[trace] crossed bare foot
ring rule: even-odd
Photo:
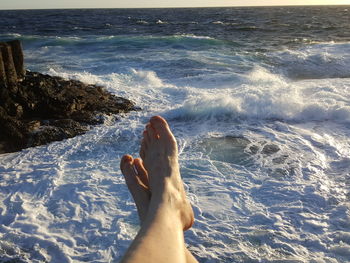
[[[134,159],[129,155],[125,155],[121,161],[121,168],[128,187],[132,195],[136,205],[141,224],[144,222],[149,208],[151,195],[149,188],[149,185],[147,173],[142,164],[142,160],[138,158]],[[196,259],[186,247],[185,250],[186,263],[199,263]]]
[[[140,158],[133,159],[133,157],[129,155],[124,155],[120,163],[120,167],[124,176],[127,185],[130,192],[131,193],[136,205],[141,224],[144,222],[148,211],[151,197],[151,193],[149,187],[148,177],[147,172],[143,166],[142,161]]]
[[[199,263],[196,259],[185,246],[183,236],[182,238],[177,234],[173,235],[176,228],[176,220],[181,222],[179,231],[186,230],[192,226],[194,219],[192,208],[187,199],[181,178],[179,170],[177,145],[174,137],[170,130],[168,125],[164,119],[158,116],[151,119],[144,132],[140,152],[143,161],[139,158],[134,159],[129,155],[123,156],[120,165],[128,187],[134,199],[137,208],[141,223],[141,229],[133,242],[124,256],[122,262],[174,262]],[[161,217],[167,217],[166,221],[158,220],[158,224],[174,221],[174,225],[169,225],[164,228],[161,224],[153,230],[155,235],[149,235],[147,230],[150,226],[149,221],[152,220],[153,214],[157,214],[157,211],[163,210]],[[150,256],[145,258],[145,253]],[[165,210],[169,211],[164,213]]]
[[[125,178],[128,187],[133,196],[137,207],[141,222],[143,223],[151,207],[166,207],[171,209],[177,211],[184,230],[190,229],[194,221],[194,217],[192,207],[187,199],[179,169],[177,143],[166,121],[161,116],[156,116],[151,118],[149,123],[146,126],[141,144],[140,155],[142,160],[138,158],[134,159],[129,155],[122,156],[121,165],[121,169]]]

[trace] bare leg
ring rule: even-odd
[[[146,217],[150,203],[151,193],[149,189],[148,174],[139,158],[134,159],[129,155],[125,155],[122,159],[120,164],[122,172],[125,178],[128,188],[132,195],[135,202],[140,220],[141,226]],[[186,263],[199,263],[187,248],[185,248]]]
[[[186,197],[179,171],[178,159],[177,158],[178,153],[175,139],[170,130],[165,120],[160,117],[152,117],[146,128],[140,152],[143,159],[145,167],[148,173],[148,177],[149,189],[152,193],[146,216],[145,216],[140,230],[123,259],[122,262],[186,262],[186,252],[183,234],[183,231],[191,227],[194,220],[192,209]],[[137,182],[142,182],[142,177],[147,178],[141,175],[137,178]],[[142,210],[141,205],[137,208]]]

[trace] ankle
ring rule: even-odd
[[[182,218],[182,213],[179,207],[175,207],[172,203],[172,197],[170,198],[163,196],[164,199],[160,202],[156,201],[151,202],[148,212],[147,216],[146,221],[151,222],[156,222],[158,218],[159,219],[165,223],[170,225],[175,228],[180,228],[181,230],[184,228],[184,224]]]
[[[183,198],[181,188],[182,190],[182,182],[178,180],[178,178],[177,177],[167,176],[168,177],[163,177],[160,181],[155,184],[152,193],[152,197],[154,196],[159,203],[165,203],[163,204],[168,205],[171,207],[172,205],[176,205],[177,202],[182,201]]]

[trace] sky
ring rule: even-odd
[[[54,1],[46,0],[0,0],[0,9],[35,9],[68,8],[132,8],[143,7],[147,8],[154,7],[202,7],[225,6],[255,6],[286,5],[350,5],[350,0],[264,0],[197,0],[130,0],[126,1],[118,0],[52,0]]]

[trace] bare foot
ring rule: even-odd
[[[150,204],[151,194],[149,188],[149,184],[147,172],[143,166],[142,161],[138,158],[134,159],[129,155],[125,155],[122,159],[120,165],[123,174],[127,185],[129,190],[132,195],[135,202],[140,220],[141,226],[146,218],[149,208]],[[185,248],[186,263],[199,263],[196,259],[188,249],[189,248]]]
[[[194,219],[193,211],[185,192],[179,169],[177,143],[166,121],[161,116],[155,116],[150,119],[150,123],[146,125],[146,129],[143,134],[143,139],[141,144],[140,155],[143,160],[143,163],[148,173],[149,187],[152,193],[151,203],[156,207],[161,207],[163,206],[179,212],[180,219],[184,230],[188,229],[193,225]]]
[[[133,160],[133,157],[129,155],[124,155],[120,163],[120,167],[124,177],[129,190],[132,195],[136,205],[141,224],[143,223],[147,215],[148,210],[151,196],[151,192],[150,192],[147,172],[142,164],[142,160],[138,158]]]

